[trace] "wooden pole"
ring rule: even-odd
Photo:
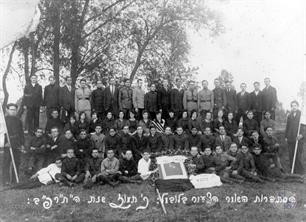
[[[19,183],[19,179],[17,170],[14,157],[13,151],[11,145],[10,139],[9,137],[6,123],[3,110],[1,104],[0,113],[1,111],[0,115],[2,115],[4,124],[5,131],[5,135],[7,139],[9,146],[10,153],[12,162],[15,175],[16,179],[16,182]],[[7,167],[9,167],[8,165]]]
[[[160,203],[162,207],[162,209],[164,213],[164,214],[168,214],[167,213],[166,209],[164,205],[164,201],[163,201],[158,188],[156,188],[157,193],[159,200]]]
[[[291,174],[293,174],[295,166],[297,152],[299,140],[297,138],[296,141],[295,146],[293,159],[292,163]],[[300,134],[301,123],[301,119],[302,117],[301,115],[299,122],[297,136]]]

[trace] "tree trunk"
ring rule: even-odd
[[[25,47],[23,51],[24,59],[24,68],[25,80],[26,84],[28,83],[30,78],[29,75],[29,42],[27,38],[25,45]]]
[[[37,53],[37,49],[34,38],[34,33],[31,33],[30,36],[31,52],[31,71],[30,76],[34,75],[36,71],[36,61]]]
[[[7,89],[6,80],[10,70],[11,66],[11,64],[12,60],[16,45],[16,42],[15,42],[11,50],[6,68],[2,78],[2,86],[4,94],[4,100],[2,106],[3,110],[7,109],[6,108],[6,106],[8,102],[9,94]]]
[[[74,86],[75,84],[79,73],[78,72],[79,58],[80,60],[79,49],[80,45],[76,39],[75,41],[72,45],[71,64],[71,71],[72,85]]]
[[[60,11],[59,7],[54,7],[53,27],[53,35],[54,39],[53,44],[53,68],[54,76],[56,80],[56,84],[59,85],[59,79],[60,61]]]

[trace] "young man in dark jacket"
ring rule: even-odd
[[[126,150],[124,157],[124,158],[121,159],[120,164],[119,170],[121,173],[120,177],[119,175],[119,180],[124,183],[141,183],[142,180],[140,176],[137,171],[137,164],[133,158],[133,155],[131,150]]]

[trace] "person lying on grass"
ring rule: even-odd
[[[32,176],[27,181],[20,183],[16,184],[8,189],[31,189],[39,187],[45,185],[53,184],[54,183],[58,183],[59,181],[56,177],[61,173],[62,161],[60,157],[58,157],[55,162],[51,164],[46,167],[41,169]]]

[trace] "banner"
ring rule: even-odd
[[[164,156],[158,157],[156,158],[159,171],[160,178],[165,180],[172,179],[188,179],[188,177],[187,172],[185,167],[184,162],[187,158],[184,156],[178,155],[176,156]]]

